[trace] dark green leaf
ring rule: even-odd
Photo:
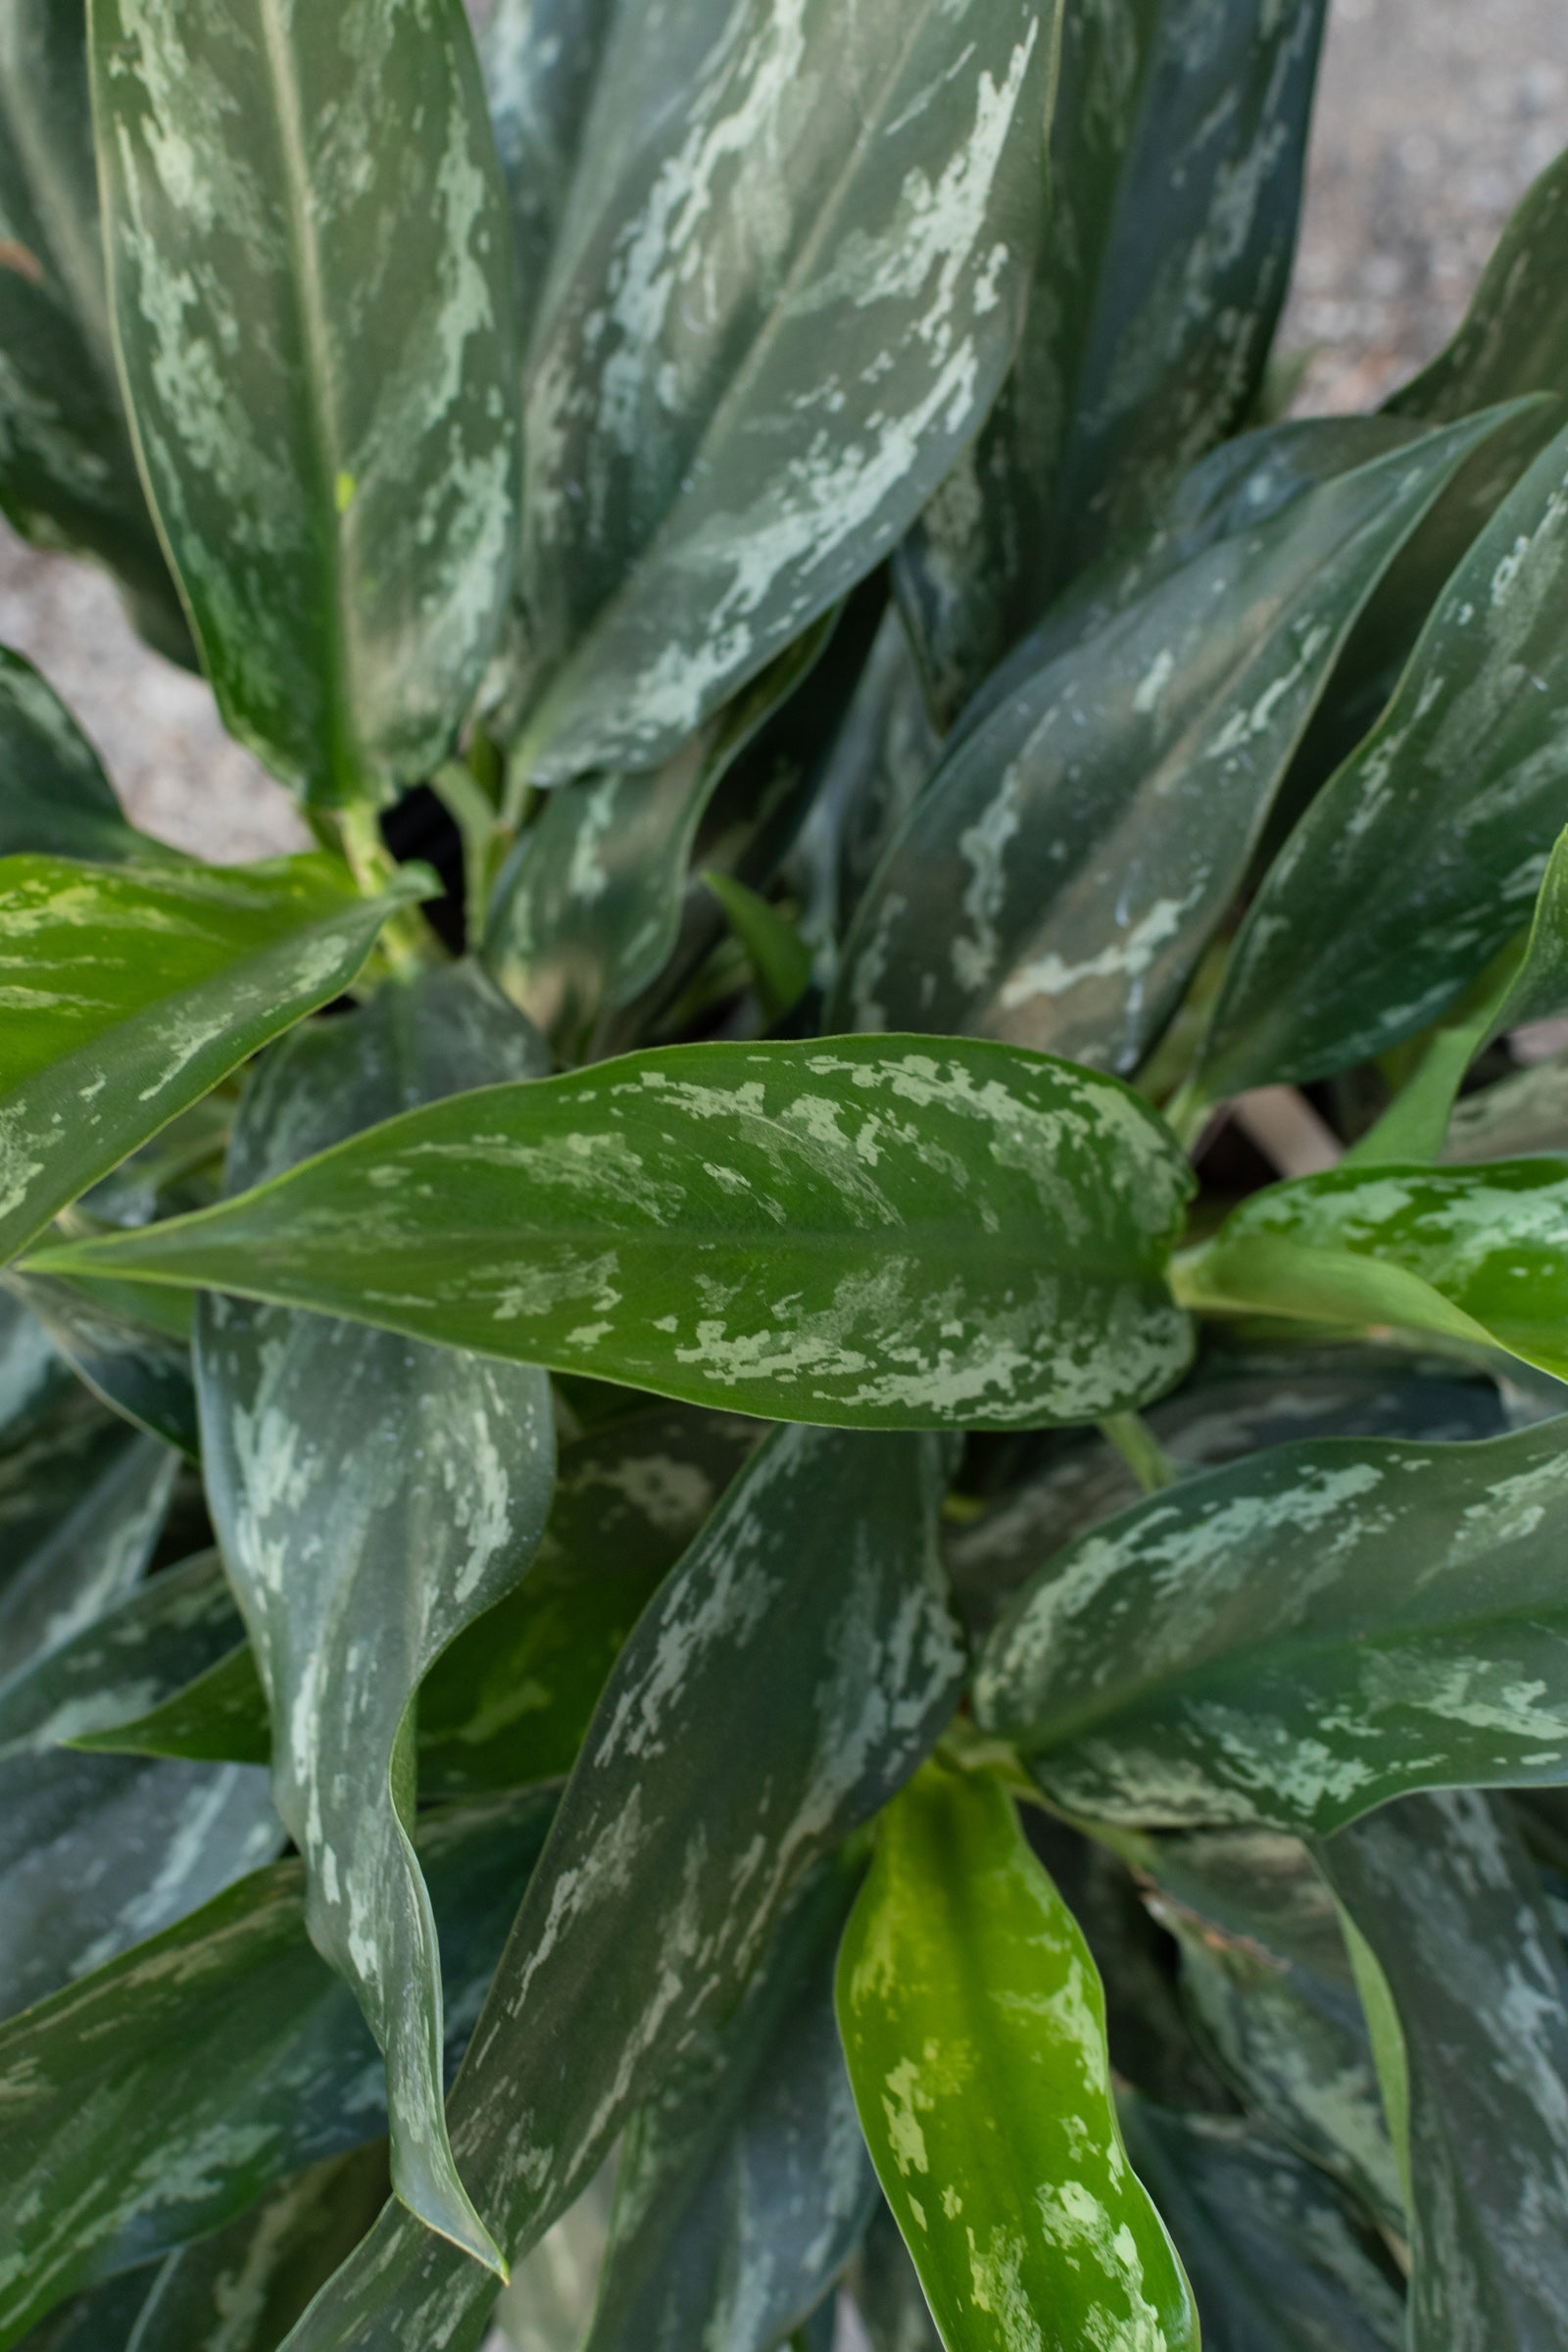
[[[271,1724],[266,1696],[248,1642],[235,1642],[211,1667],[148,1711],[78,1736],[74,1743],[88,1752],[171,1757],[196,1761],[270,1764],[272,1753]],[[243,1634],[243,1623],[234,1610],[229,1621],[234,1635]]]
[[[24,1275],[13,1269],[0,1275],[0,1282],[35,1314],[63,1355],[92,1392],[123,1418],[194,1459],[200,1452],[188,1338],[178,1337],[130,1311],[107,1285],[104,1294],[62,1278]],[[168,1294],[147,1293],[155,1309],[164,1306]]]
[[[429,892],[425,868],[408,868],[382,897],[362,898],[337,860],[315,854],[242,868],[114,869],[42,858],[0,858],[0,911],[7,1016],[0,1047],[0,1260],[12,1256],[65,1206],[278,1032],[338,994],[355,975],[393,907]]]
[[[1568,1424],[1557,1420],[1474,1446],[1327,1440],[1280,1447],[1151,1498],[1053,1559],[989,1640],[976,1680],[976,1712],[987,1731],[1017,1740],[1050,1795],[1091,1818],[1182,1826],[1257,1820],[1327,1833],[1403,1791],[1430,1786],[1556,1784],[1568,1779],[1568,1611],[1559,1565],[1568,1513]]]
[[[525,758],[544,778],[655,764],[890,551],[984,415],[1010,360],[1041,217],[1039,130],[1046,118],[1058,0],[875,0],[848,21],[831,0],[733,0],[678,13],[616,12],[530,352],[522,591],[530,632]]]
[[[854,2285],[856,2304],[869,2336],[873,2352],[942,2352],[941,2341],[913,2265],[891,2210],[884,2201],[872,2220],[857,2268]]]
[[[1564,275],[1568,266],[1568,156],[1565,152],[1537,178],[1506,224],[1459,331],[1435,361],[1387,404],[1395,415],[1445,422],[1494,402],[1529,392],[1568,393],[1568,303],[1564,299]]]
[[[39,1267],[208,1286],[379,1322],[415,1336],[619,1380],[704,1403],[850,1427],[1021,1426],[1081,1421],[1143,1402],[1174,1384],[1190,1353],[1190,1327],[1167,1298],[1163,1260],[1193,1179],[1171,1136],[1146,1104],[1111,1079],[996,1045],[843,1038],[821,1044],[699,1045],[637,1055],[540,1084],[489,1091],[413,1113],[222,1207],[146,1231],[41,1254]]]
[[[760,895],[736,879],[709,867],[701,878],[722,906],[730,928],[746,950],[764,1020],[774,1022],[793,1010],[812,983],[813,954],[793,921]]]
[[[495,2310],[503,2345],[513,2352],[579,2352],[592,2319],[598,2279],[608,2235],[616,2160],[613,2155],[575,2202],[517,2266]],[[490,2342],[489,2352],[501,2352],[501,2348]]]
[[[963,1661],[936,1556],[934,1524],[942,1484],[941,1449],[933,1441],[786,1429],[766,1442],[641,1619],[609,1683],[449,2106],[453,2147],[466,2177],[484,2184],[486,2220],[515,2261],[574,2200],[633,2108],[694,2052],[734,2005],[806,1872],[890,1797],[931,1744],[962,1689]],[[394,2206],[289,2340],[294,2352],[423,2352],[438,2328],[450,2352],[471,2352],[482,2336],[492,2291],[485,2274]]]
[[[1494,428],[1490,418],[1392,454],[1305,492],[1265,522],[1222,537],[1094,635],[1045,663],[960,740],[911,812],[866,894],[848,944],[830,1025],[988,1034],[1124,1071],[1137,1064],[1174,1009],[1201,951],[1238,891],[1281,778],[1354,619],[1387,564],[1465,456]]]
[[[240,1626],[219,1555],[211,1551],[149,1579],[38,1662],[0,1679],[0,1752],[21,1746],[37,1751],[137,1716],[180,1689],[233,1647]]]
[[[1447,1163],[1491,1162],[1540,1154],[1568,1159],[1568,1067],[1559,1054],[1541,1063],[1520,1069],[1466,1097],[1454,1108],[1442,1157]]]
[[[838,2014],[862,2127],[949,2352],[1026,2352],[1047,2318],[1059,2343],[1137,2343],[1152,2352],[1199,2344],[1187,2284],[1158,2216],[1125,2158],[1111,2094],[1102,1993],[1089,1949],[1059,1894],[1025,1843],[1010,1797],[997,1782],[930,1766],[893,1805],[881,1825],[873,1867],[845,1936],[838,1973]]]
[[[1410,2352],[1556,2352],[1568,2298],[1568,1965],[1532,1868],[1501,1807],[1471,1790],[1392,1806],[1322,1845],[1319,1860],[1369,1956],[1377,1997],[1391,1996],[1396,2023],[1385,2098],[1407,2114],[1411,2215]]]
[[[20,2352],[130,2352],[134,2328],[158,2275],[157,2266],[148,2266],[114,2278],[58,2308],[23,2340]]]
[[[578,148],[594,92],[604,46],[617,13],[614,0],[498,0],[480,33],[479,48],[495,135],[508,192],[517,268],[520,331],[526,343],[543,293],[551,256],[567,208]]]
[[[0,2030],[0,2084],[8,2125],[0,2146],[0,2344],[13,2344],[33,2319],[97,2278],[162,2254],[229,2222],[274,2181],[310,2163],[375,2137],[384,2127],[383,2085],[373,2044],[348,1988],[311,1947],[304,1929],[304,1868],[288,1861],[242,1882],[201,1912]],[[447,2025],[455,2050],[466,2039],[553,1808],[550,1792],[533,1792],[430,1816],[420,1827],[420,1853],[436,1905],[447,1962]]]
[[[0,1459],[24,1438],[34,1433],[43,1417],[67,1395],[75,1396],[77,1386],[34,1315],[0,1288]],[[75,1410],[84,1415],[86,1408],[77,1397]]]
[[[149,855],[175,862],[176,854],[137,833],[127,822],[90,744],[38,672],[21,657],[0,646],[0,858],[27,852],[119,863],[131,857]],[[0,266],[0,322],[4,315],[6,272]],[[0,67],[0,105],[3,109],[4,74]],[[0,411],[4,407],[5,388],[0,380]]]
[[[477,62],[460,0],[338,0],[333,8],[280,12],[267,0],[188,0],[150,11],[131,0],[90,0],[92,66],[116,331],[147,479],[226,724],[278,773],[318,802],[386,801],[441,763],[477,689],[498,634],[513,570],[518,446],[511,237]]]
[[[927,511],[902,561],[901,590],[918,631],[936,704],[949,719],[1062,584],[1109,540],[1146,524],[1180,472],[1240,420],[1257,387],[1289,278],[1325,0],[1228,0],[1197,13],[1182,0],[1111,0],[1064,10],[1059,85],[1048,148],[1054,217],[1036,268],[1018,359],[985,429]]]

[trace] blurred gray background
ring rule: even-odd
[[[1440,346],[1459,317],[1502,221],[1528,183],[1568,141],[1568,4],[1563,0],[1333,0],[1297,284],[1284,343],[1311,354],[1297,406],[1348,411],[1373,404]],[[98,745],[133,817],[148,830],[213,858],[251,858],[300,846],[306,837],[287,796],[221,733],[205,687],[143,650],[125,627],[110,585],[84,566],[23,547],[0,523],[0,638],[32,658],[63,695]]]

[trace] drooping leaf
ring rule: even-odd
[[[860,1876],[859,1859],[840,1856],[822,1866],[760,1963],[739,2008],[699,2054],[659,2089],[628,2126],[620,2158],[610,2237],[585,2352],[769,2352],[809,2317],[856,2248],[877,2194],[876,2180],[858,2122],[833,2012],[833,1959]]]
[[[1051,1560],[992,1635],[977,1671],[975,1712],[988,1732],[1016,1740],[1051,1796],[1091,1819],[1192,1826],[1257,1820],[1325,1834],[1401,1792],[1430,1786],[1556,1784],[1568,1777],[1568,1625],[1557,1563],[1568,1515],[1568,1458],[1561,1420],[1468,1446],[1329,1440],[1282,1446],[1150,1498]]]
[[[1472,1790],[1391,1806],[1320,1846],[1319,1860],[1393,2000],[1398,2037],[1396,2102],[1407,2105],[1413,2264],[1407,2342],[1413,2352],[1546,2352],[1559,2341],[1568,2281],[1568,1964],[1529,1861],[1500,1806]]]
[[[530,633],[525,759],[544,779],[654,765],[890,551],[984,415],[1011,358],[1025,283],[1043,222],[1040,147],[1055,46],[1057,0],[859,0],[850,13],[823,0],[731,0],[673,16],[619,10],[608,41],[530,351],[522,594]]]
[[[518,1585],[546,1521],[555,1464],[548,1375],[314,1314],[216,1298],[200,1302],[195,1348],[208,1504],[247,1625],[272,1719],[274,1800],[308,1869],[307,1920],[314,1942],[354,1986],[387,2061],[393,2178],[397,2192],[424,2221],[498,2269],[501,2263],[453,2168],[442,2110],[440,1974],[433,1914],[413,1849],[415,1697],[423,1675],[457,1636]],[[298,1028],[276,1048],[242,1103],[229,1152],[230,1182],[237,1188],[266,1178],[413,1102],[539,1071],[539,1037],[471,965],[390,981],[356,1014]]]
[[[338,994],[356,974],[392,908],[429,892],[424,868],[406,869],[380,898],[362,898],[337,860],[316,854],[239,868],[113,869],[39,857],[0,859],[0,971],[6,978],[7,1015],[0,1047],[0,1259],[13,1257],[56,1213],[282,1029]]]
[[[1460,328],[1443,352],[1386,404],[1394,415],[1445,422],[1491,403],[1528,392],[1568,393],[1568,305],[1563,298],[1563,274],[1568,256],[1568,156],[1565,152],[1539,175],[1507,221]]]
[[[838,1971],[838,2016],[860,2117],[886,2193],[911,2253],[948,2352],[1022,2352],[1050,2327],[1057,2341],[1195,2347],[1199,2336],[1187,2283],[1158,2216],[1125,2157],[1111,2094],[1102,1993],[1085,1941],[1057,1890],[1026,1845],[1008,1793],[997,1783],[934,1766],[922,1773],[883,1819],[871,1872],[845,1936]]]
[[[1093,637],[1036,670],[959,742],[916,805],[868,890],[849,942],[830,1025],[986,1034],[1125,1071],[1136,1065],[1171,1013],[1204,946],[1238,891],[1284,771],[1356,616],[1392,557],[1464,458],[1492,431],[1494,417],[1468,423],[1320,485],[1260,525],[1223,537]]]
[[[37,1662],[0,1678],[0,1753],[23,1746],[35,1752],[137,1716],[185,1686],[233,1647],[239,1622],[218,1554],[210,1551],[149,1579]]]
[[[1326,2177],[1278,2139],[1243,2120],[1165,2112],[1140,2099],[1123,2102],[1121,2120],[1130,2155],[1160,2206],[1193,2282],[1206,2352],[1404,2352],[1404,2300],[1392,2262],[1362,2211]]]
[[[696,1045],[637,1055],[538,1084],[457,1099],[406,1116],[220,1208],[149,1230],[39,1254],[38,1267],[194,1284],[368,1319],[418,1337],[631,1383],[700,1403],[850,1427],[1021,1426],[1081,1421],[1145,1401],[1175,1383],[1190,1351],[1190,1329],[1164,1290],[1163,1257],[1193,1179],[1171,1136],[1147,1105],[1111,1079],[997,1045],[841,1038],[819,1044]]]
[[[1111,0],[1063,12],[1060,77],[1048,146],[1053,217],[1036,265],[1020,349],[995,411],[900,553],[900,588],[921,645],[935,704],[949,720],[1058,590],[1108,541],[1146,525],[1182,470],[1235,425],[1254,398],[1294,258],[1304,151],[1325,8],[1322,0],[1231,0],[1200,12],[1177,0]]]
[[[1557,621],[1568,566],[1568,432],[1544,450],[1477,539],[1434,610],[1392,705],[1371,734],[1310,806],[1253,898],[1228,968],[1194,1082],[1198,1095],[1211,1101],[1266,1082],[1303,1081],[1365,1059],[1435,1021],[1527,920],[1564,816],[1559,782],[1568,731],[1568,662]],[[1354,924],[1326,918],[1347,906],[1357,910]]]
[[[36,1315],[65,1358],[92,1392],[123,1418],[194,1459],[200,1452],[189,1340],[143,1319],[109,1290],[107,1296],[62,1278],[24,1275],[12,1268],[0,1275],[0,1281]],[[169,1294],[147,1293],[154,1307],[166,1306]]]
[[[486,2221],[514,2261],[531,2247],[594,2174],[630,2110],[696,2051],[736,2002],[772,1932],[810,1867],[885,1802],[926,1751],[956,1702],[964,1667],[934,1546],[942,1453],[935,1441],[784,1429],[765,1443],[643,1616],[612,1675],[449,2106],[453,2146],[464,2175],[484,2188]],[[474,2352],[491,2300],[487,2276],[394,2206],[290,2337],[290,2352],[421,2352],[438,2325],[451,2352]]]
[[[375,2138],[384,2129],[383,2083],[373,2044],[348,1988],[312,1948],[305,1932],[303,1867],[291,1860],[250,1877],[197,1914],[0,2030],[0,2079],[8,2124],[0,2142],[0,2344],[14,2344],[32,2320],[96,2278],[161,2255],[233,2220],[272,2183],[303,2166]],[[531,1792],[430,1815],[420,1825],[420,1853],[438,1912],[447,1966],[447,2022],[453,2058],[466,2039],[553,1809],[553,1792]]]
[[[38,672],[20,656],[0,646],[0,857],[35,853],[120,863],[129,857],[150,855],[173,860],[176,855],[139,834],[127,822],[91,745]],[[3,318],[5,271],[0,267],[0,321]],[[0,68],[0,104],[6,84]],[[0,381],[0,411],[6,397]]]
[[[513,571],[518,455],[512,253],[503,189],[467,22],[458,0],[341,0],[329,10],[281,10],[257,0],[90,0],[92,70],[116,330],[146,476],[225,723],[277,773],[318,803],[388,800],[440,765],[494,650]]]

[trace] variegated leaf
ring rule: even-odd
[[[264,0],[90,0],[92,70],[115,324],[144,469],[224,720],[273,770],[316,802],[387,801],[440,764],[476,692],[499,630],[514,566],[518,447],[513,263],[503,189],[470,33],[460,0],[340,0],[330,9],[282,8]]]
[[[838,2011],[849,2068],[868,2144],[949,2352],[1037,2352],[1047,2323],[1059,2343],[1135,2343],[1151,2352],[1198,2347],[1198,2327],[1185,2278],[1157,2214],[1125,2157],[1111,2092],[1102,1991],[1088,1948],[1060,1894],[1025,1843],[1009,1794],[996,1782],[930,1765],[883,1818],[871,1872],[845,1936],[838,1968]]]
[[[304,1929],[304,1868],[292,1860],[251,1877],[198,1913],[0,2030],[0,2090],[7,2117],[0,2161],[0,2345],[14,2345],[35,2319],[99,2278],[165,2254],[234,2220],[269,2186],[301,2167],[379,2136],[385,2122],[382,2078],[373,2044],[349,1990],[312,1948]],[[434,1897],[446,1954],[449,2059],[466,2040],[553,1810],[554,1793],[536,1791],[429,1815],[420,1825],[419,1852]]]
[[[956,744],[889,851],[856,918],[829,1026],[984,1034],[1123,1071],[1134,1068],[1169,1017],[1205,944],[1236,895],[1286,768],[1353,622],[1391,559],[1458,466],[1494,428],[1491,418],[1470,422],[1310,490],[1269,520],[1221,539],[1100,632],[1035,672]]]
[[[1460,1164],[1508,1160],[1538,1154],[1568,1159],[1568,1069],[1562,1055],[1554,1055],[1542,1063],[1526,1066],[1465,1097],[1453,1110],[1441,1159]]]
[[[568,207],[579,146],[595,91],[604,49],[618,13],[615,0],[499,0],[483,17],[478,45],[492,122],[508,194],[517,270],[519,331],[525,348],[545,287],[551,258]]]
[[[1145,1401],[1174,1384],[1189,1358],[1190,1326],[1168,1299],[1163,1263],[1193,1179],[1169,1132],[1141,1100],[1109,1078],[998,1045],[850,1038],[817,1044],[694,1045],[648,1053],[539,1084],[487,1091],[410,1114],[220,1208],[131,1234],[40,1253],[38,1267],[198,1285],[368,1319],[417,1337],[635,1384],[701,1403],[826,1424],[883,1428],[1071,1424]]]
[[[0,859],[0,974],[5,978],[7,1018],[0,1040],[0,1261],[16,1254],[54,1215],[272,1037],[339,993],[355,975],[393,907],[430,892],[425,868],[408,868],[380,898],[361,898],[339,861],[315,854],[246,867],[109,868],[38,857]]]
[[[608,41],[529,352],[522,594],[530,631],[525,760],[542,778],[654,765],[890,551],[984,415],[1010,360],[1041,218],[1041,151],[1060,0],[733,0],[671,12],[618,11]]]
[[[938,708],[949,720],[1058,590],[1109,542],[1145,526],[1183,468],[1235,426],[1254,396],[1289,281],[1325,0],[1223,0],[1213,8],[1172,0],[1102,0],[1063,11],[1060,77],[1048,147],[1053,218],[1034,271],[1020,351],[993,414],[902,550],[899,578]]]
[[[1319,1860],[1359,1939],[1364,1991],[1379,2006],[1392,2002],[1391,2036],[1380,2053],[1391,2115],[1402,2119],[1410,2192],[1410,2352],[1555,2352],[1568,2294],[1568,1964],[1533,1869],[1501,1805],[1471,1790],[1462,1790],[1389,1807],[1319,1847]]]
[[[785,1429],[765,1443],[641,1619],[608,1685],[450,2103],[453,2147],[466,2178],[484,2185],[486,2219],[514,2261],[571,2205],[634,2107],[696,2051],[734,2005],[806,1873],[892,1795],[929,1747],[956,1702],[965,1670],[934,1545],[943,1462],[935,1440]],[[421,2352],[439,2328],[450,2352],[471,2352],[482,2337],[491,2295],[487,2276],[394,2206],[288,2340],[293,2352]]]
[[[62,1278],[25,1275],[14,1268],[0,1271],[0,1283],[35,1314],[61,1353],[87,1387],[119,1415],[190,1457],[200,1454],[190,1352],[190,1316],[169,1317],[167,1293],[143,1292],[134,1304],[144,1299],[169,1322],[178,1320],[186,1327],[179,1333],[148,1321],[110,1285],[101,1293]]]
[[[40,1751],[140,1715],[184,1686],[232,1648],[240,1626],[218,1553],[210,1551],[152,1577],[34,1664],[0,1678],[0,1755],[19,1748]]]
[[[1458,332],[1441,354],[1386,405],[1393,415],[1446,422],[1495,401],[1530,392],[1568,393],[1568,306],[1563,297],[1564,269],[1568,264],[1568,155],[1567,151],[1539,175],[1507,222]]]
[[[1256,1821],[1326,1834],[1405,1790],[1444,1786],[1558,1784],[1568,1779],[1568,1617],[1558,1565],[1568,1515],[1568,1452],[1563,1422],[1552,1421],[1468,1446],[1328,1440],[1280,1447],[1150,1498],[1051,1560],[990,1638],[977,1673],[975,1710],[987,1731],[1015,1740],[1054,1800],[1091,1818],[1176,1826]]]
[[[855,2305],[868,2335],[872,2352],[943,2352],[941,2340],[916,2273],[894,2216],[884,2200],[871,2222],[854,2276]]]
[[[415,1695],[425,1673],[456,1637],[519,1584],[546,1521],[555,1464],[548,1376],[314,1314],[216,1298],[201,1301],[195,1346],[207,1497],[270,1706],[276,1806],[307,1862],[309,1930],[318,1947],[352,1983],[386,2058],[395,2190],[431,2227],[499,2269],[500,2260],[453,2167],[442,2110],[440,1974],[433,1914],[413,1849]],[[235,1187],[269,1177],[382,1117],[456,1090],[528,1078],[543,1064],[539,1037],[473,966],[462,965],[388,982],[358,1014],[298,1028],[266,1062],[241,1105],[229,1153]]]
[[[20,656],[0,646],[0,858],[21,854],[43,854],[118,863],[137,855],[175,860],[175,854],[135,831],[127,822],[91,745],[38,672]],[[0,414],[4,407],[4,359],[0,359]],[[4,460],[0,456],[0,489],[3,493]],[[0,70],[0,102],[3,106],[4,74]],[[0,323],[4,315],[4,294],[0,291]],[[0,266],[0,290],[5,286],[5,270]],[[0,450],[5,428],[0,422]]]
[[[516,2267],[495,2309],[501,2343],[489,2342],[490,2352],[579,2352],[592,2319],[599,2276],[608,2237],[616,2165],[613,2154],[578,2198]]]

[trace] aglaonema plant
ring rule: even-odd
[[[144,635],[207,674],[227,727],[296,793],[317,847],[259,866],[207,866],[139,833],[45,679],[0,654],[0,2344],[47,2352],[1560,2352],[1568,2294],[1568,1079],[1507,1041],[1568,1011],[1568,160],[1529,192],[1453,345],[1376,416],[1278,418],[1270,355],[1295,239],[1322,0],[503,0],[469,20],[456,0],[11,0],[0,22],[0,504],[17,528],[108,565]],[[1266,1158],[1268,1088],[1316,1110],[1319,1167]]]

